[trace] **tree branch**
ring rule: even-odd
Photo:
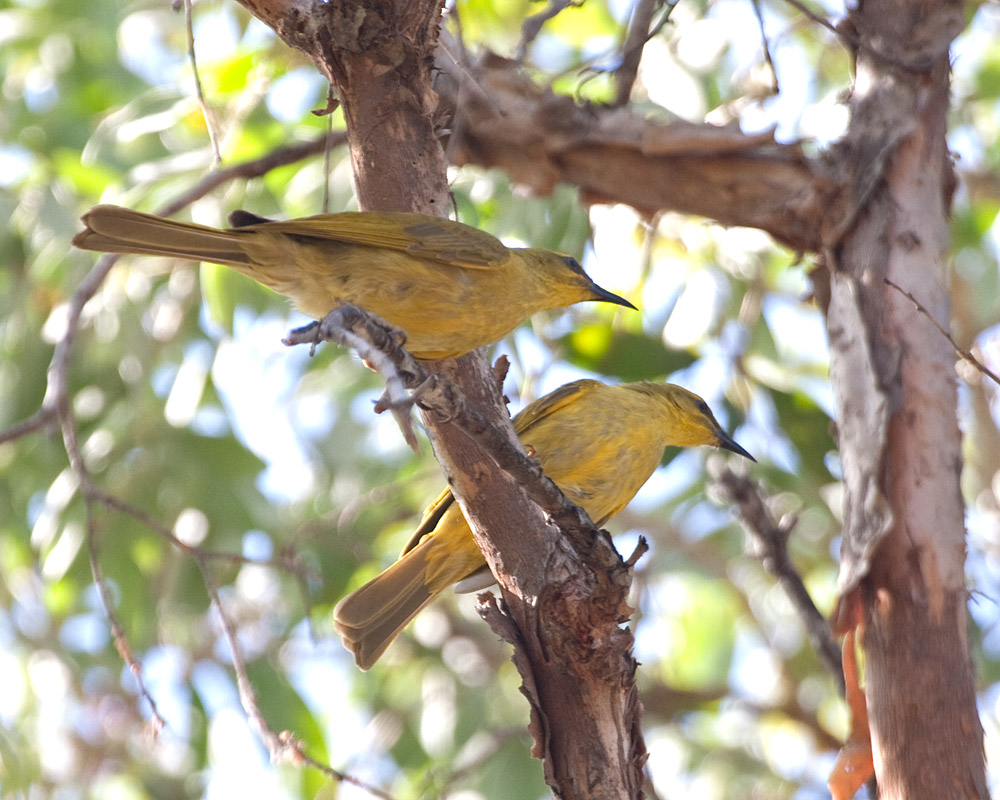
[[[435,86],[441,97],[441,109],[455,120],[451,128],[458,140],[447,143],[452,163],[499,168],[540,195],[548,195],[559,181],[579,186],[584,203],[622,202],[650,216],[665,209],[709,217],[725,225],[758,227],[793,249],[805,251],[819,250],[821,223],[830,218],[830,208],[839,194],[839,180],[823,161],[807,158],[797,144],[776,144],[770,131],[747,136],[734,127],[722,127],[677,121],[666,123],[636,114],[629,109],[580,104],[531,82],[515,63],[489,53],[475,65],[458,66],[442,51]],[[459,89],[472,83],[476,92],[462,92],[459,106]]]
[[[628,103],[637,75],[644,47],[649,40],[652,21],[658,8],[664,4],[664,0],[638,0],[633,9],[627,34],[622,46],[621,63],[614,72],[615,94],[614,106],[623,106]],[[668,3],[667,15],[672,11],[674,4]]]
[[[828,622],[816,607],[798,571],[792,563],[787,550],[787,539],[795,522],[775,522],[753,482],[746,476],[735,473],[720,459],[711,459],[708,465],[713,489],[722,495],[726,502],[737,506],[746,537],[748,554],[760,560],[765,569],[783,588],[804,626],[811,645],[834,679],[842,695],[845,687],[840,649],[835,642]]]
[[[266,174],[273,169],[295,163],[315,155],[323,153],[325,148],[340,146],[346,142],[346,133],[339,131],[323,135],[313,139],[276,148],[261,157],[214,170],[208,173],[189,189],[156,211],[159,216],[171,216],[221,186],[234,180],[243,179],[249,180]]]

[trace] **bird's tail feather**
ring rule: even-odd
[[[244,267],[252,263],[241,243],[241,234],[200,225],[162,218],[114,205],[98,205],[82,217],[87,229],[74,236],[73,243],[78,248],[103,252],[122,253],[172,257]]]
[[[343,638],[345,646],[354,653],[357,665],[364,670],[370,668],[413,617],[436,596],[437,592],[430,591],[425,584],[427,568],[427,553],[433,542],[428,539],[364,586],[342,599],[334,609],[335,626]]]

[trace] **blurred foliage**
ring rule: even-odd
[[[448,597],[425,611],[370,673],[358,673],[333,633],[328,612],[340,597],[393,559],[442,479],[432,458],[407,452],[391,421],[371,414],[380,382],[349,354],[327,346],[312,359],[279,343],[283,330],[304,322],[279,298],[220,268],[136,258],[120,260],[86,309],[70,372],[78,435],[95,483],[199,547],[267,562],[293,553],[307,573],[303,581],[273,565],[208,562],[270,726],[293,731],[311,755],[399,797],[533,798],[546,795],[539,765],[528,757],[527,710],[508,651],[479,621],[469,597]],[[46,428],[0,445],[0,783],[4,797],[363,797],[361,788],[332,786],[315,770],[271,766],[240,709],[228,647],[196,563],[139,520],[119,511],[96,508],[96,548],[117,615],[167,727],[154,738],[147,705],[113,643],[87,560],[85,509],[57,430]],[[651,227],[626,208],[582,208],[570,186],[547,198],[522,198],[502,173],[466,168],[451,174],[460,219],[508,239],[573,253],[600,283],[637,301],[642,314],[583,307],[541,316],[495,349],[513,358],[507,389],[514,408],[572,378],[593,373],[613,380],[672,379],[699,391],[760,462],[750,470],[769,493],[774,514],[796,516],[791,553],[824,613],[834,603],[840,486],[821,316],[809,300],[805,270],[763,236],[666,213]],[[0,215],[10,221],[0,231],[0,430],[31,416],[44,398],[48,365],[64,325],[67,300],[95,259],[68,246],[81,212],[102,199],[151,210],[182,193],[212,167],[206,125],[193,94],[182,15],[154,2],[15,0],[0,6]],[[659,796],[819,798],[846,715],[783,593],[743,550],[738,525],[706,496],[702,452],[672,452],[636,501],[610,526],[627,552],[642,533],[653,546],[637,572],[636,625],[652,778]],[[658,118],[737,120],[748,130],[775,125],[814,152],[838,136],[846,121],[837,96],[848,86],[850,58],[826,32],[779,3],[761,5],[782,92],[772,98],[751,2],[682,3],[647,46],[633,103]],[[953,334],[995,366],[1000,362],[998,243],[1000,104],[996,7],[984,3],[957,44],[952,139],[962,177],[954,219]],[[194,20],[200,75],[227,164],[321,133],[325,86],[308,64],[230,2],[197,3]],[[996,389],[967,369],[962,394],[969,518],[973,631],[990,753],[997,760],[998,618],[994,595],[1000,564],[1000,449]],[[564,93],[608,100],[629,5],[588,0],[547,23],[525,52],[526,67]],[[350,164],[341,149],[325,176],[321,157],[222,187],[181,215],[217,224],[235,207],[286,217],[318,213],[326,183],[333,211],[352,207]],[[456,12],[466,46],[515,55],[523,21],[539,3],[460,0]]]

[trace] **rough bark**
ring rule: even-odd
[[[963,24],[960,5],[932,1],[878,0],[860,5],[850,16],[859,44],[851,129],[835,153],[843,170],[845,194],[825,229],[832,290],[828,314],[833,378],[847,494],[840,588],[845,592],[860,591],[863,602],[869,714],[880,798],[986,797],[983,746],[967,635],[963,502],[960,494],[961,440],[957,422],[955,354],[950,344],[885,278],[913,293],[943,327],[948,328],[947,222],[954,180],[945,138],[949,91],[948,46]]]
[[[505,603],[484,608],[484,615],[515,647],[515,658],[532,711],[533,753],[543,760],[546,779],[557,797],[596,800],[641,797],[644,754],[631,634],[620,627],[630,612],[625,602],[631,574],[612,547],[609,538],[590,524],[568,530],[555,528],[519,486],[458,426],[425,414],[425,422],[436,454],[500,585]],[[398,5],[385,0],[337,4],[240,1],[292,45],[306,52],[336,88],[344,109],[359,201],[363,209],[408,210],[445,215],[448,209],[445,161],[435,125],[436,98],[430,86],[430,67],[436,39],[439,2],[431,0]],[[480,351],[455,360],[424,363],[427,368],[450,377],[473,404],[521,450],[493,376]]]
[[[736,128],[663,121],[638,115],[628,108],[583,104],[533,83],[517,64],[489,53],[474,64],[464,63],[454,44],[446,40],[438,54],[439,75],[434,83],[441,96],[441,110],[452,121],[449,160],[456,165],[472,164],[503,169],[513,180],[547,196],[558,181],[578,186],[585,203],[622,202],[651,215],[667,209],[707,217],[728,225],[760,228],[795,250],[812,251],[820,247],[820,223],[838,189],[822,160],[806,158],[798,144],[776,144],[771,131],[747,136]]]

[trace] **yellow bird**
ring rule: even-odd
[[[82,216],[86,229],[75,236],[72,243],[80,249],[181,258],[223,264],[292,299],[298,309],[316,320],[324,317],[342,301],[357,304],[405,331],[409,352],[424,360],[454,357],[501,339],[536,312],[563,307],[585,300],[598,300],[634,308],[628,301],[596,285],[573,258],[542,249],[509,248],[488,233],[457,222],[413,213],[350,212],[274,222],[239,210],[229,216],[233,229],[225,230],[153,216],[113,205],[98,205]]]
[[[571,501],[582,507],[598,527],[623,509],[660,464],[666,446],[715,445],[755,461],[752,456],[724,432],[704,400],[684,388],[670,384],[639,382],[610,386],[594,380],[580,380],[565,385],[524,408],[512,421],[522,443],[533,451],[544,471]],[[334,610],[335,624],[361,670],[370,668],[399,633],[420,610],[447,587],[485,569],[485,561],[450,490],[446,489],[427,510],[396,563],[341,601]]]

